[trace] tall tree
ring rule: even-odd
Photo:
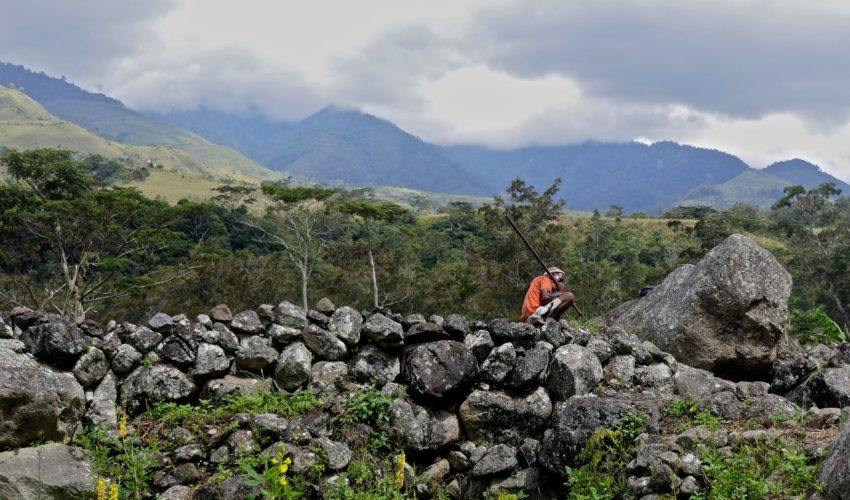
[[[265,218],[260,222],[247,218],[242,222],[258,231],[265,241],[278,245],[283,249],[283,253],[299,272],[301,280],[302,303],[305,310],[309,309],[308,294],[308,284],[325,247],[328,230],[326,223],[326,211],[322,201],[334,194],[334,190],[315,187],[290,187],[286,181],[277,183],[264,183],[261,187],[262,192],[272,203],[268,208]]]
[[[379,237],[384,225],[394,223],[409,212],[403,207],[394,203],[386,203],[363,200],[346,200],[335,207],[341,212],[351,217],[360,228],[365,235],[367,243],[373,295],[373,303],[376,308],[381,307],[374,254],[375,240]]]

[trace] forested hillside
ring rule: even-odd
[[[152,310],[205,311],[220,301],[237,308],[250,308],[272,296],[309,304],[323,296],[361,308],[389,307],[398,312],[458,312],[471,318],[516,317],[527,285],[541,270],[503,220],[510,213],[547,262],[563,268],[587,318],[595,316],[635,296],[642,286],[656,284],[679,264],[693,262],[728,235],[742,231],[770,250],[793,275],[792,326],[800,336],[820,336],[819,309],[847,329],[850,298],[850,203],[827,186],[809,190],[801,187],[788,188],[769,211],[739,204],[721,212],[706,208],[679,208],[660,218],[623,216],[619,206],[594,216],[571,217],[563,214],[558,184],[534,187],[516,179],[506,199],[497,199],[477,210],[466,203],[451,203],[439,212],[413,211],[372,198],[369,193],[264,183],[262,190],[244,186],[222,186],[213,200],[204,203],[184,201],[172,206],[96,179],[102,177],[92,165],[53,149],[4,154],[2,163],[16,181],[0,187],[0,292],[0,300],[7,306],[23,305],[96,318],[108,308],[112,316],[132,320]],[[255,216],[247,209],[260,198],[269,210]],[[62,220],[62,232],[52,229]]]

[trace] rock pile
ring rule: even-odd
[[[321,397],[323,407],[291,420],[275,414],[239,414],[222,430],[211,428],[202,442],[184,428],[169,439],[181,445],[164,457],[153,484],[167,498],[243,498],[253,493],[239,474],[219,483],[203,481],[215,467],[234,463],[244,454],[285,445],[294,473],[304,473],[321,461],[326,482],[335,480],[372,431],[397,437],[419,468],[417,494],[428,498],[437,484],[454,498],[479,498],[487,492],[522,490],[539,498],[563,496],[564,475],[597,429],[616,426],[628,415],[641,414],[647,423],[635,457],[629,463],[629,495],[638,498],[661,494],[689,496],[708,487],[697,449],[708,441],[719,448],[781,434],[771,424],[803,415],[825,429],[836,426],[843,406],[850,405],[850,344],[804,350],[792,343],[761,349],[748,341],[760,363],[776,360],[772,382],[726,380],[703,368],[689,366],[654,343],[614,324],[601,333],[550,320],[538,326],[498,319],[489,322],[471,321],[461,316],[404,316],[387,311],[361,312],[323,300],[310,312],[287,302],[232,314],[225,304],[193,318],[156,313],[145,325],[85,322],[81,326],[39,311],[15,310],[0,323],[0,449],[9,450],[47,441],[64,441],[84,423],[115,426],[121,410],[135,416],[156,402],[224,401],[231,396],[271,390],[293,392],[308,390]],[[704,283],[685,317],[706,327],[724,318],[721,334],[755,340],[755,332],[773,339],[784,320],[769,286],[755,285],[735,293],[748,307],[712,296]],[[41,447],[0,454],[0,492],[5,496],[44,494],[77,497],[81,480],[94,487],[89,464],[81,458],[66,466],[78,478],[63,487],[56,479],[23,477],[32,456],[56,456],[64,462],[76,451]],[[386,422],[339,431],[332,419],[356,392],[371,386],[394,398]],[[664,427],[665,407],[681,398],[723,419],[764,423],[764,430],[715,429],[699,426],[675,433]],[[659,298],[684,288],[681,270],[654,293]],[[712,276],[716,284],[736,273],[715,271],[693,268],[686,274]],[[644,306],[644,325],[655,325],[657,299]],[[721,249],[705,259],[729,262],[729,249]],[[745,243],[731,240],[755,261],[762,258]],[[784,276],[770,275],[771,286],[784,293]],[[714,319],[697,319],[697,311],[713,311]],[[809,450],[813,457],[825,456],[825,445]],[[734,314],[719,316],[717,307],[735,308]],[[838,484],[827,490],[845,492],[849,486]],[[688,351],[669,343],[681,355]],[[690,336],[684,328],[673,333]]]

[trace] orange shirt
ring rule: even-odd
[[[529,316],[533,314],[536,309],[542,305],[542,290],[547,289],[551,291],[555,288],[553,281],[546,274],[535,278],[531,283],[524,299],[520,321],[525,321]]]

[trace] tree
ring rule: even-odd
[[[778,228],[784,231],[791,243],[788,248],[791,258],[791,265],[796,270],[795,283],[798,301],[806,302],[806,307],[813,308],[820,304],[826,305],[831,316],[839,319],[846,330],[850,324],[850,316],[845,306],[850,300],[850,279],[847,274],[850,269],[850,208],[845,198],[834,203],[831,199],[842,192],[831,183],[826,183],[810,190],[798,185],[786,187],[783,196],[772,207],[772,216]]]
[[[361,229],[366,236],[371,276],[374,308],[381,307],[374,255],[373,251],[375,244],[375,239],[378,235],[382,223],[390,224],[397,221],[409,212],[406,209],[394,203],[384,203],[361,200],[347,200],[336,206],[341,213],[349,215]]]
[[[155,286],[185,275],[187,270],[178,271],[174,276],[155,282],[134,279],[135,271],[144,270],[157,253],[163,250],[176,235],[167,228],[170,218],[170,209],[165,204],[148,199],[135,190],[124,188],[95,190],[90,176],[84,173],[81,165],[66,151],[42,149],[22,152],[13,151],[0,157],[10,173],[22,185],[5,187],[4,193],[15,194],[16,202],[2,205],[1,224],[7,231],[13,227],[24,236],[15,249],[31,255],[18,255],[18,282],[26,291],[28,300],[40,308],[50,306],[63,315],[70,315],[79,323],[95,303],[125,295],[137,289]],[[45,264],[47,272],[36,276],[38,262]],[[8,301],[16,299],[8,295],[4,298]]]
[[[247,218],[242,223],[257,231],[268,242],[283,247],[283,253],[299,272],[301,280],[302,303],[305,310],[309,309],[308,296],[308,283],[325,247],[327,234],[325,207],[320,202],[334,194],[334,190],[315,187],[290,187],[285,181],[277,183],[264,183],[261,187],[262,193],[273,203],[268,208],[262,224]]]

